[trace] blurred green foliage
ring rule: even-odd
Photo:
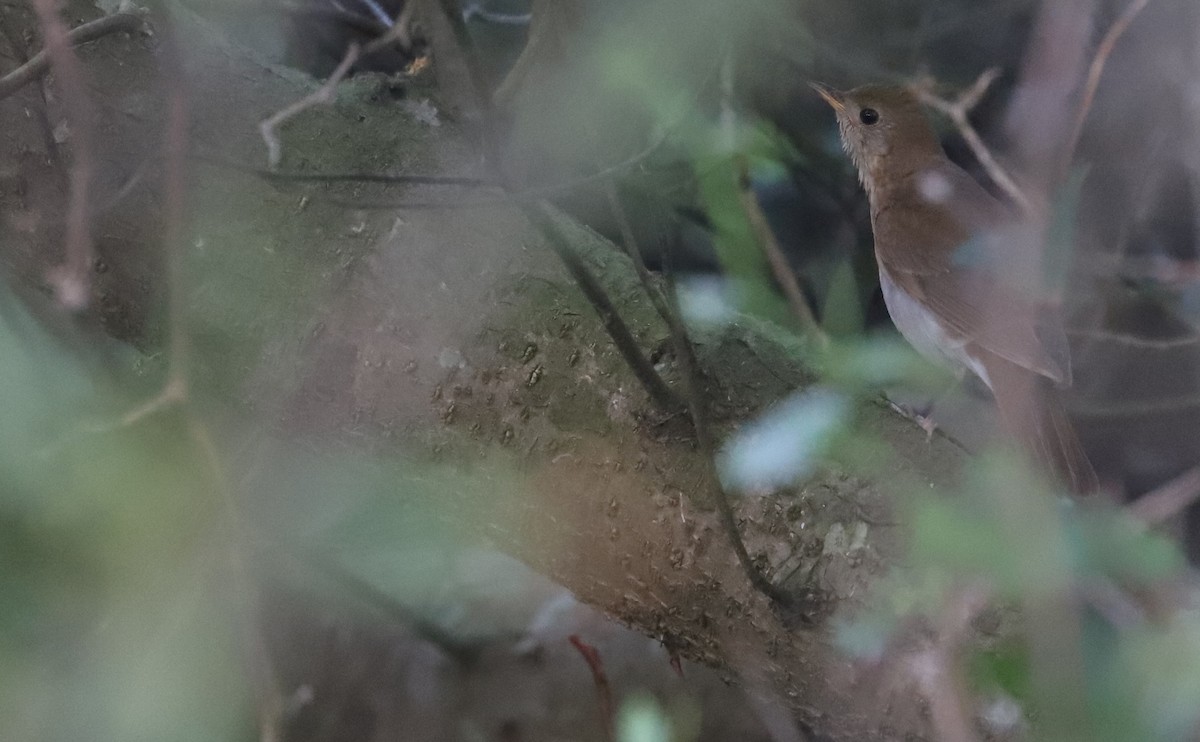
[[[167,409],[142,424],[119,425],[123,401],[6,295],[0,317],[0,449],[0,601],[0,738],[7,740],[203,740],[244,738],[251,712],[233,631],[239,581],[231,550],[230,531],[210,470],[177,409]]]

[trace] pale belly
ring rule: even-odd
[[[935,315],[897,286],[884,269],[880,266],[880,284],[887,308],[894,324],[906,340],[925,358],[952,371],[960,377],[968,368],[986,384],[991,387],[986,370],[983,365],[966,353],[964,339],[949,335]]]

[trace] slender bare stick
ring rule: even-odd
[[[644,256],[637,242],[626,211],[620,200],[614,181],[610,179],[605,184],[606,197],[621,234],[623,251],[630,257],[640,282],[656,311],[673,332],[679,319],[668,303],[645,263]]]
[[[644,263],[641,251],[631,227],[626,213],[617,196],[615,188],[610,181],[608,188],[610,204],[622,233],[624,248],[634,263],[644,288],[666,323],[680,366],[685,392],[685,399],[701,457],[705,464],[710,485],[709,497],[717,507],[725,531],[740,565],[753,587],[782,605],[790,605],[791,598],[763,574],[749,556],[727,493],[722,486],[714,464],[716,445],[708,423],[708,409],[703,393],[701,370],[685,326],[677,312],[673,292],[669,298],[662,296]]]
[[[69,178],[69,201],[67,209],[64,263],[51,270],[49,277],[59,304],[70,311],[82,310],[90,299],[90,277],[93,261],[93,246],[89,226],[89,193],[94,167],[95,154],[91,127],[94,120],[81,63],[72,50],[69,32],[59,15],[56,0],[34,0],[34,6],[43,34],[46,54],[57,75],[72,134],[72,162]]]
[[[596,312],[617,349],[656,405],[665,412],[676,412],[682,405],[638,345],[637,341],[620,315],[604,288],[583,262],[571,244],[570,240],[559,228],[552,216],[548,206],[542,203],[523,206],[523,212],[532,225],[538,230],[560,259]]]
[[[361,56],[361,48],[356,44],[351,44],[339,65],[325,82],[313,93],[285,107],[260,123],[260,131],[268,150],[268,162],[270,167],[276,167],[282,158],[282,146],[275,130],[284,122],[309,108],[330,103],[335,99],[337,85],[346,75],[353,64]]]
[[[331,103],[336,98],[336,87],[347,75],[353,65],[359,58],[377,51],[394,42],[399,42],[407,49],[411,47],[411,40],[408,31],[417,4],[416,0],[411,0],[388,30],[362,47],[353,43],[348,46],[345,55],[337,67],[320,87],[311,94],[287,106],[261,122],[260,131],[268,150],[268,163],[271,168],[276,167],[282,158],[282,145],[276,133],[277,128],[289,119],[310,108]]]
[[[1121,15],[1108,30],[1098,46],[1089,68],[1085,84],[1070,135],[1063,152],[1063,159],[1060,165],[1060,172],[1066,172],[1070,164],[1081,137],[1084,126],[1091,109],[1104,69],[1111,54],[1120,38],[1145,7],[1149,4],[1149,0],[1132,0]]]
[[[421,0],[407,0],[400,14],[395,20],[390,34],[407,50],[411,50],[414,46],[409,29]],[[368,48],[368,52],[375,50],[372,45]],[[387,38],[389,34],[385,34],[382,38]]]
[[[969,121],[969,114],[1000,74],[999,68],[990,68],[982,73],[972,85],[953,100],[941,98],[932,92],[929,82],[913,85],[912,89],[922,102],[944,114],[952,121],[978,160],[994,183],[1027,215],[1033,215],[1032,203],[1008,172],[1000,164]]]
[[[771,270],[804,334],[815,339],[822,346],[828,345],[828,339],[813,314],[797,278],[784,253],[750,184],[748,168],[744,158],[738,158],[736,177],[739,203],[759,246],[763,249]]]
[[[139,12],[121,11],[81,25],[66,32],[66,44],[72,47],[84,44],[113,33],[136,31],[145,22],[143,17]],[[49,72],[51,61],[45,48],[31,57],[23,64],[0,78],[0,100],[11,96],[25,85]]]
[[[1138,499],[1128,507],[1128,511],[1136,517],[1150,524],[1158,524],[1176,515],[1200,499],[1200,466],[1197,466]]]

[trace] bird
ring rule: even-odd
[[[869,202],[874,246],[883,298],[895,327],[920,354],[962,377],[970,371],[992,391],[1002,428],[1025,449],[1036,465],[1075,495],[1089,494],[1098,488],[1097,476],[1066,411],[1062,391],[1072,384],[1070,353],[1057,308],[1040,296],[1032,276],[1020,269],[1027,253],[1019,243],[1029,237],[1020,213],[995,196],[946,155],[916,95],[905,87],[866,85],[843,92],[819,83],[810,83],[836,114],[842,144],[855,166]]]

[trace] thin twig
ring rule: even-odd
[[[614,739],[614,724],[615,708],[612,691],[598,650],[592,645],[585,642],[577,635],[573,634],[568,637],[568,641],[580,654],[590,669],[596,689],[600,708],[602,729],[605,739],[610,741]]]
[[[43,142],[48,162],[57,175],[63,172],[61,165],[63,160],[59,145],[54,136],[54,128],[49,119],[50,104],[45,84],[37,85],[37,95],[41,105],[35,107],[32,113],[36,116],[38,128]],[[13,28],[11,15],[0,15],[0,33],[7,41],[20,66],[26,65],[31,59],[28,45],[23,35]]]
[[[710,495],[720,511],[722,522],[738,559],[752,585],[773,599],[786,604],[789,598],[763,575],[750,558],[739,530],[728,495],[720,485],[719,476],[714,467],[715,445],[708,427],[707,412],[704,402],[701,376],[698,362],[685,326],[674,307],[678,305],[662,295],[645,265],[642,251],[636,240],[625,210],[611,181],[608,185],[608,197],[622,235],[625,251],[631,257],[644,288],[667,325],[684,380],[688,408],[702,459],[707,462],[709,478],[712,484]]]
[[[744,155],[738,153],[732,158],[734,185],[741,210],[759,247],[763,251],[771,271],[801,327],[802,332],[816,339],[822,346],[826,345],[824,334],[813,316],[794,272],[789,264],[751,187],[748,164]],[[726,49],[722,58],[719,76],[719,85],[721,93],[720,127],[727,146],[731,146],[736,140],[736,126],[734,56],[732,50]]]
[[[268,162],[270,167],[276,167],[282,158],[282,146],[276,133],[276,128],[289,119],[310,108],[320,105],[328,104],[335,99],[337,84],[344,78],[361,54],[361,46],[352,43],[338,66],[325,82],[314,92],[280,110],[260,123],[260,131],[268,151]]]
[[[1200,394],[1187,394],[1144,400],[1133,400],[1126,402],[1073,402],[1071,406],[1071,414],[1078,417],[1105,418],[1152,416],[1170,414],[1179,414],[1194,408],[1200,408]]]
[[[413,41],[409,32],[409,28],[411,24],[421,0],[407,0],[398,17],[396,18],[391,31],[394,35],[394,37],[403,47],[407,51],[413,50]]]
[[[752,561],[745,546],[727,493],[720,484],[720,478],[715,466],[715,444],[708,425],[707,406],[704,401],[701,371],[687,330],[675,308],[678,306],[673,293],[668,298],[662,295],[645,265],[641,251],[614,186],[609,182],[608,197],[623,238],[625,252],[630,255],[645,290],[667,324],[673,347],[680,365],[685,391],[685,398],[696,438],[700,456],[706,467],[708,479],[711,483],[709,495],[719,511],[723,527],[739,562],[752,585],[769,597],[783,605],[790,605],[791,598],[767,578]]]
[[[619,314],[601,283],[593,276],[574,249],[569,238],[559,228],[547,203],[521,203],[521,211],[556,253],[597,313],[617,349],[656,405],[666,412],[675,412],[681,404],[642,351],[632,333]],[[440,9],[453,30],[456,42],[464,56],[475,98],[485,122],[484,136],[485,156],[496,176],[509,195],[513,190],[501,163],[493,125],[491,100],[485,89],[477,50],[460,13],[456,0],[438,0]]]
[[[1128,507],[1128,512],[1137,518],[1153,525],[1166,521],[1200,500],[1200,466],[1197,466],[1138,499]]]
[[[93,262],[93,245],[89,227],[90,200],[89,195],[94,167],[95,150],[92,136],[93,114],[82,65],[72,49],[71,35],[59,14],[55,0],[34,0],[33,4],[42,30],[46,55],[56,72],[72,135],[72,162],[68,181],[69,190],[63,263],[50,271],[49,278],[60,306],[71,311],[83,310],[90,298],[90,279]]]
[[[396,41],[400,41],[408,48],[407,25],[411,18],[411,13],[402,13],[396,22],[384,33],[361,47],[356,43],[351,43],[347,48],[345,55],[337,67],[318,89],[311,94],[287,106],[260,123],[260,131],[268,150],[268,163],[271,168],[276,167],[282,157],[282,147],[276,132],[277,128],[289,119],[310,108],[331,103],[336,99],[336,87],[348,74],[354,63],[361,57],[375,52]]]
[[[953,100],[944,99],[933,93],[929,81],[912,86],[913,91],[923,103],[941,112],[950,118],[994,183],[1027,215],[1032,215],[1034,211],[1031,202],[1007,171],[1001,166],[970,122],[969,113],[979,102],[1001,72],[998,68],[989,68],[982,73],[972,85]]]
[[[708,408],[704,394],[702,373],[690,339],[680,323],[680,330],[672,333],[672,340],[680,365],[688,411],[691,417],[701,460],[710,486],[709,497],[716,506],[724,529],[740,565],[753,587],[780,605],[790,608],[796,604],[793,597],[767,578],[752,560],[745,546],[729,496],[722,485],[715,461],[716,444],[709,425]],[[667,284],[671,304],[678,307],[673,281],[669,279]]]
[[[187,180],[186,164],[189,140],[188,136],[189,102],[182,76],[171,85],[168,103],[168,116],[164,142],[165,208],[164,248],[168,275],[168,319],[170,338],[167,392],[177,385],[182,399],[187,399],[190,390],[188,381],[189,351],[184,290],[183,245],[185,240]],[[176,70],[182,75],[182,68]]]
[[[560,229],[545,204],[539,203],[524,207],[523,211],[530,222],[543,236],[561,260],[597,313],[617,349],[657,406],[664,411],[671,412],[681,408],[681,403],[666,384],[645,355],[600,283],[590,272],[572,246],[570,240]]]
[[[666,298],[645,263],[644,256],[636,239],[626,211],[622,204],[614,181],[611,179],[605,182],[605,192],[611,211],[620,231],[622,242],[621,246],[635,267],[635,271],[644,290],[658,314],[673,331],[676,324],[683,328],[676,314],[669,305]]]
[[[136,31],[144,24],[144,16],[139,12],[122,10],[118,12],[81,25],[72,29],[65,34],[66,46],[73,47],[87,43],[113,33]],[[40,51],[23,64],[0,78],[0,101],[11,96],[25,85],[49,72],[51,61],[47,48]]]
[[[787,260],[751,186],[748,166],[744,158],[738,158],[737,169],[735,174],[739,203],[759,246],[764,252],[771,270],[804,334],[814,339],[823,347],[828,346],[828,338],[814,316],[794,271]]]
[[[495,132],[490,125],[493,121],[491,96],[487,93],[486,84],[487,77],[473,38],[467,26],[458,0],[436,0],[443,17],[449,25],[456,44],[461,52],[472,94],[479,109],[480,116],[488,127],[484,133],[486,138],[487,154],[493,158],[498,154],[494,139]],[[492,165],[499,169],[500,163],[496,160]]]
[[[187,331],[182,250],[185,237],[189,94],[178,42],[171,24],[165,24],[160,33],[163,65],[169,85],[163,147],[165,196],[163,236],[167,267],[169,341],[167,381],[158,399],[145,407],[141,417],[170,405],[178,405],[185,419],[187,434],[203,462],[211,480],[211,492],[218,503],[218,511],[228,537],[228,557],[233,595],[239,596],[239,625],[257,693],[260,739],[278,740],[283,706],[280,679],[264,634],[267,625],[263,612],[261,594],[254,577],[249,549],[257,540],[250,531],[228,477],[228,472],[213,434],[190,393],[189,338]],[[125,418],[135,421],[140,418],[136,410]]]
[[[1192,346],[1200,345],[1200,336],[1195,334],[1179,337],[1163,339],[1141,336],[1098,328],[1069,328],[1065,330],[1067,337],[1084,339],[1097,342],[1104,342],[1130,348],[1138,348],[1157,351],[1165,351]]]
[[[1108,30],[1098,46],[1089,68],[1085,84],[1070,135],[1063,150],[1063,158],[1060,164],[1060,172],[1065,173],[1070,165],[1092,106],[1105,67],[1110,56],[1118,41],[1135,19],[1148,4],[1150,0],[1132,0],[1121,15]]]

